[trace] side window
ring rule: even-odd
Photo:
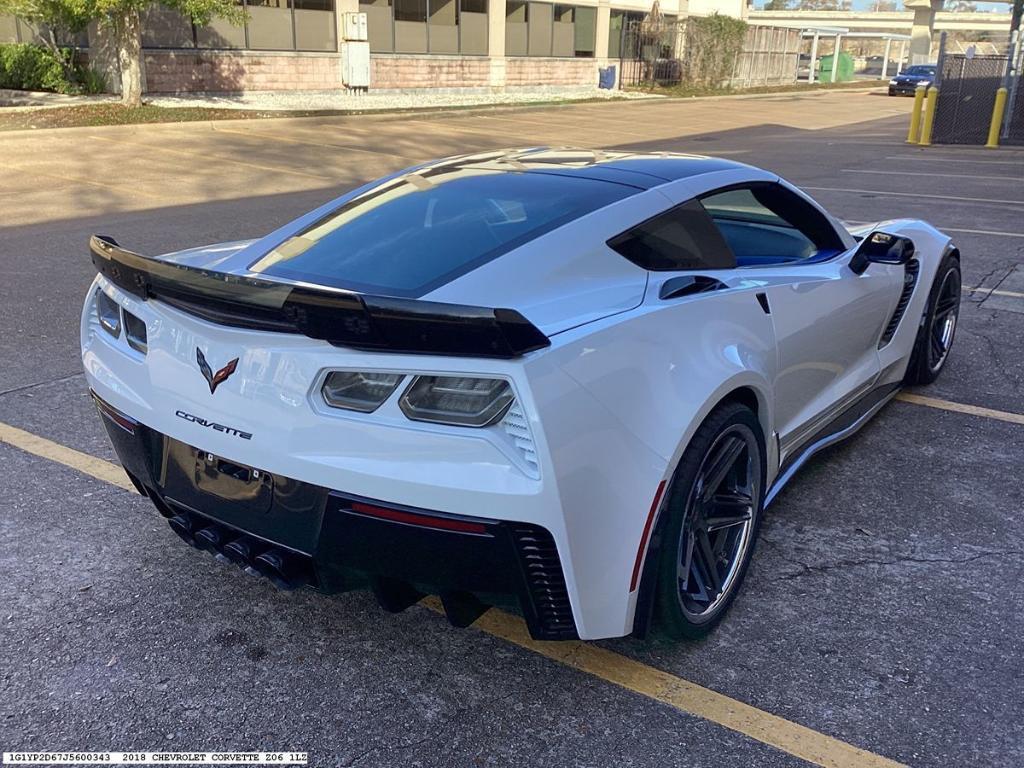
[[[771,183],[757,183],[718,191],[703,196],[700,201],[735,255],[738,266],[750,266],[789,263],[812,259],[817,261],[829,258],[843,249],[843,243],[825,216],[799,196],[779,184]]]
[[[736,259],[722,234],[709,217],[700,202],[692,200],[652,218],[609,240],[608,245],[630,261],[647,270],[662,271],[713,269],[728,269],[736,266]]]

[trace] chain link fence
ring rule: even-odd
[[[1009,57],[1002,55],[984,55],[952,54],[946,53],[939,62],[938,97],[932,133],[932,143],[944,144],[984,145],[986,141],[991,121],[997,90],[1002,84]]]
[[[699,25],[688,19],[669,21],[651,18],[630,22],[622,32],[620,87],[691,85],[695,87],[722,88],[740,88],[790,84],[796,82],[801,42],[800,30],[778,27],[748,25],[740,44],[734,52],[724,51],[712,40],[707,39]]]
[[[1024,71],[1024,45],[1018,44],[1016,64],[1013,76],[1009,84],[1008,110],[1004,125],[1003,143],[1011,145],[1024,146]]]

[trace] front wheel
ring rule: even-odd
[[[960,306],[962,280],[959,260],[952,253],[945,256],[934,278],[927,305],[914,345],[904,382],[910,385],[926,385],[936,381],[948,358],[955,336]]]
[[[738,592],[751,558],[763,508],[765,464],[764,441],[757,416],[748,408],[736,402],[716,408],[700,427],[685,452],[674,477],[666,509],[668,517],[659,566],[657,605],[661,626],[673,638],[697,639],[707,635],[722,618]]]

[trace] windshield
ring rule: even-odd
[[[902,74],[914,76],[933,76],[935,73],[935,67],[929,66],[912,66],[904,71]]]
[[[253,272],[367,293],[416,298],[571,220],[639,191],[631,186],[548,173],[493,170],[475,166],[426,170],[390,180],[355,198],[273,249],[249,267]]]

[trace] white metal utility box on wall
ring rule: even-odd
[[[357,41],[364,42],[368,40],[367,23],[367,13],[352,12],[343,14],[343,37],[345,41]]]
[[[346,41],[342,46],[341,56],[342,82],[348,88],[368,89],[370,85],[370,58],[369,43],[364,41]]]

